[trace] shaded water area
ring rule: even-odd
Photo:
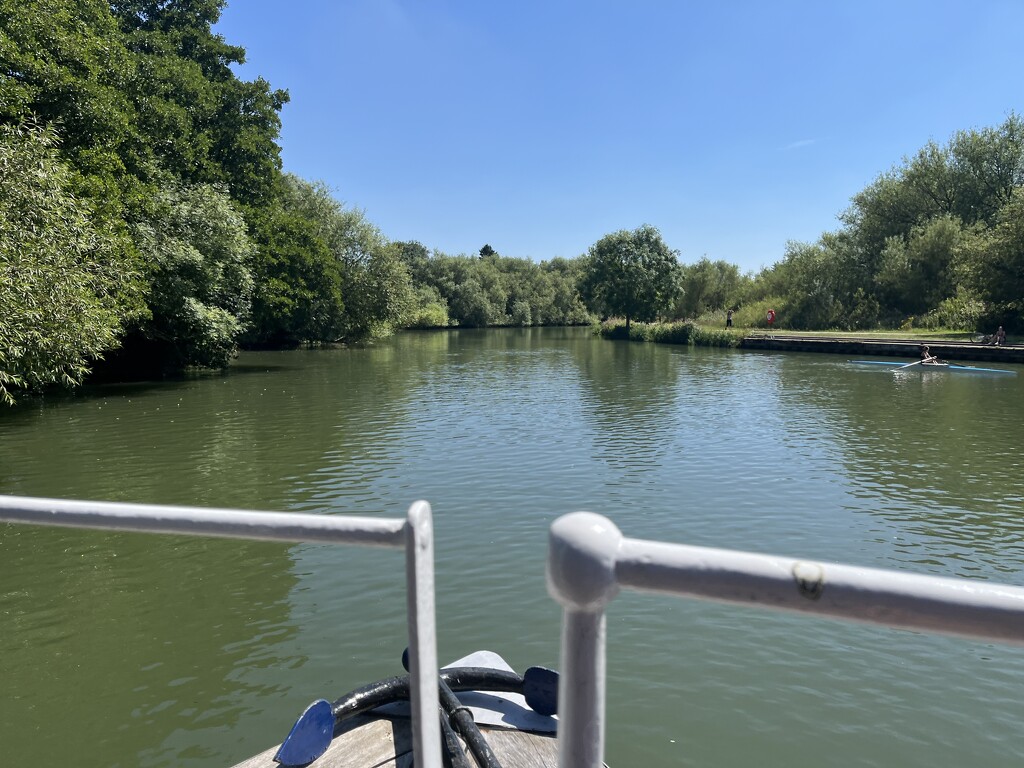
[[[519,671],[533,663],[557,667],[560,614],[543,584],[547,528],[560,514],[585,509],[608,515],[629,536],[1024,584],[1023,366],[1016,377],[856,369],[839,356],[693,349],[602,341],[580,328],[409,333],[369,349],[243,354],[229,373],[170,383],[106,387],[0,414],[0,493],[401,517],[412,500],[430,500],[436,522],[439,653],[446,661],[483,647],[500,653]],[[280,740],[304,705],[399,671],[405,640],[402,556],[399,552],[0,526],[0,747],[5,765],[225,767]],[[662,597],[621,594],[609,609],[609,765],[1019,766],[1024,760],[1024,649]]]

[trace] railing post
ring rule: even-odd
[[[413,733],[413,752],[416,765],[425,768],[441,768],[441,746],[437,715],[439,704],[439,692],[436,638],[433,532],[431,507],[426,501],[417,501],[408,509],[406,529],[406,552],[407,604],[410,675],[410,697]]]
[[[561,643],[561,672],[559,686],[559,768],[600,768],[603,763],[605,708],[605,607],[618,592],[615,573],[616,556],[623,539],[617,527],[606,518],[592,513],[578,512],[560,518],[551,526],[547,564],[548,593],[564,607]]]

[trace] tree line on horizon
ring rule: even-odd
[[[737,265],[705,257],[691,264],[679,263],[679,253],[666,245],[657,229],[648,225],[607,234],[576,259],[557,259],[539,265],[573,278],[582,310],[599,317],[669,321],[724,317],[726,310],[734,310],[737,326],[764,326],[768,309],[775,309],[776,326],[804,330],[849,330],[929,328],[962,331],[994,330],[1000,324],[1013,333],[1024,330],[1024,121],[1013,112],[997,127],[959,131],[943,146],[933,141],[883,174],[852,198],[850,207],[839,215],[841,227],[811,243],[790,241],[781,260],[756,274],[743,273]],[[493,247],[485,245],[478,260],[462,256],[464,294],[488,295],[488,286],[501,282],[482,275],[496,266],[510,275],[516,270],[495,260]],[[404,244],[419,253],[415,275],[419,285],[440,286],[430,267],[453,259],[439,254],[430,259],[423,245]],[[521,315],[470,313],[455,311],[452,320],[469,325],[523,324]],[[545,322],[555,315],[533,314],[533,323]],[[454,292],[442,289],[437,294],[451,303]]]
[[[343,205],[323,182],[303,179],[282,169],[279,144],[280,111],[290,97],[261,78],[245,82],[231,70],[246,54],[213,32],[225,0],[0,0],[0,355],[0,400],[12,403],[16,393],[99,378],[148,378],[193,367],[223,368],[239,348],[286,348],[306,344],[365,342],[407,328],[585,324],[609,315],[644,320],[693,319],[734,308],[739,324],[755,325],[771,305],[784,326],[795,328],[863,328],[920,325],[968,330],[998,323],[1020,329],[1024,297],[1024,124],[1012,113],[1000,127],[959,132],[945,147],[931,143],[858,193],[840,219],[842,227],[812,243],[789,243],[781,261],[753,276],[722,260],[683,264],[652,226],[608,234],[579,257],[540,261],[499,255],[488,243],[474,255],[433,252],[421,243],[391,241],[359,210]]]

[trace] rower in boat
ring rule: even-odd
[[[921,365],[945,365],[948,364],[930,353],[929,346],[922,344],[921,347]]]

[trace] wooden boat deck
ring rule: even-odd
[[[334,739],[326,752],[311,764],[315,768],[409,768],[413,765],[411,724],[407,718],[375,716],[371,714],[357,717],[345,721],[336,729]],[[511,768],[557,768],[557,742],[554,736],[481,726],[482,731],[502,765]],[[272,759],[277,750],[275,746],[238,764],[233,768],[281,768]],[[475,764],[467,751],[470,764]]]

